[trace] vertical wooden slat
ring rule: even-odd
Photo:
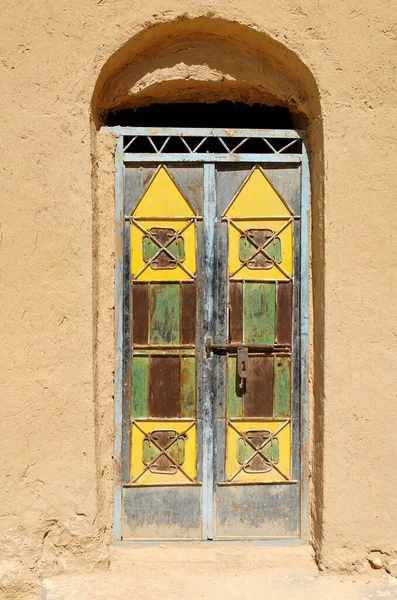
[[[180,340],[180,302],[179,283],[166,283],[154,284],[152,283],[150,287],[150,343],[155,344],[178,344]]]
[[[244,390],[242,381],[238,375],[236,367],[236,356],[228,356],[227,360],[228,382],[227,416],[229,418],[238,418],[243,416],[243,392]]]
[[[115,162],[116,169],[115,178],[115,223],[116,227],[115,262],[115,346],[114,399],[114,458],[115,464],[121,464],[122,468],[114,472],[114,492],[113,497],[114,513],[113,536],[119,541],[122,537],[122,489],[121,485],[124,477],[129,471],[129,455],[123,451],[123,446],[126,441],[129,447],[130,427],[128,421],[128,414],[125,410],[127,402],[123,394],[123,369],[124,337],[123,309],[124,295],[124,283],[123,279],[125,268],[125,261],[123,249],[123,236],[125,232],[124,207],[124,186],[125,180],[123,158],[123,136],[119,136],[116,147]]]
[[[181,357],[181,402],[180,415],[183,417],[195,417],[196,407],[196,374],[195,369],[196,367],[195,358],[191,357]]]
[[[252,343],[273,344],[275,339],[275,314],[276,292],[276,286],[275,282],[246,282],[244,285],[244,331],[245,343]]]
[[[230,313],[229,320],[229,336],[230,342],[243,342],[243,282],[231,281],[229,283],[229,309]]]
[[[274,362],[275,379],[274,384],[274,418],[283,417],[289,417],[291,414],[290,404],[291,382],[290,370],[291,364],[291,359],[288,357],[275,357]]]
[[[246,384],[246,392],[244,395],[244,418],[255,417],[273,417],[273,400],[274,378],[273,357],[257,356],[249,356],[249,373]]]
[[[293,286],[292,280],[287,282],[278,282],[277,287],[277,298],[276,321],[276,337],[277,343],[291,345],[292,335],[292,308]]]
[[[300,266],[300,365],[300,383],[301,417],[301,438],[302,442],[301,469],[302,485],[301,524],[301,535],[304,540],[309,539],[309,456],[308,447],[309,443],[308,374],[309,328],[309,251],[310,229],[309,219],[310,211],[311,190],[309,156],[310,148],[308,139],[304,139],[302,146],[301,193],[301,209],[300,232],[301,247]],[[322,458],[322,448],[318,448],[318,467],[321,472]]]
[[[149,291],[148,284],[144,283],[134,283],[132,286],[132,344],[148,344],[148,337],[149,299],[148,295]]]
[[[149,400],[148,404],[150,417],[163,418],[175,418],[180,416],[180,361],[179,357],[150,356],[149,381]]]
[[[214,404],[216,397],[216,384],[214,374],[216,363],[216,357],[212,356],[203,361],[202,366],[202,449],[201,453],[202,459],[202,493],[201,500],[203,521],[202,526],[202,535],[204,539],[213,539],[214,533],[214,516],[215,496],[214,473],[214,427],[215,423],[214,414]],[[204,202],[203,210],[205,223],[202,240],[203,257],[202,270],[202,278],[203,290],[199,291],[204,294],[203,312],[201,316],[204,335],[212,333],[215,324],[214,320],[216,315],[215,293],[216,287],[216,234],[217,206],[216,183],[216,173],[214,164],[205,164],[203,168]]]
[[[144,357],[134,357],[132,361],[132,416],[135,418],[142,418],[147,417],[148,393],[148,358]]]
[[[190,283],[182,282],[180,291],[181,295],[181,344],[194,344],[196,335],[196,283]]]

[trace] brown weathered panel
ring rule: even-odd
[[[231,342],[243,342],[243,282],[229,281],[229,309],[230,313],[229,322],[229,337]]]
[[[293,284],[290,280],[289,282],[283,283],[278,282],[277,287],[277,297],[276,320],[276,339],[278,344],[287,344],[291,345],[292,341],[292,308]]]
[[[180,416],[180,361],[179,357],[150,356],[149,379],[149,400],[148,405],[150,417],[163,418],[174,418]]]
[[[228,418],[238,418],[243,416],[243,395],[245,388],[245,381],[240,378],[237,372],[236,359],[236,355],[229,355],[227,358],[227,376],[228,380],[227,403],[227,414]]]
[[[148,284],[134,283],[132,287],[132,340],[133,344],[148,344],[148,308],[149,304],[148,297]]]
[[[196,283],[183,283],[181,285],[181,304],[182,308],[181,313],[181,340],[182,344],[194,344],[196,335]]]
[[[273,417],[273,396],[274,378],[273,357],[259,356],[249,356],[249,375],[246,381],[246,391],[244,395],[244,417]]]

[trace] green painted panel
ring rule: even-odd
[[[152,460],[160,454],[160,451],[149,439],[145,438],[142,443],[142,461],[144,465],[145,465],[149,464]]]
[[[244,440],[245,439],[240,437],[237,441],[237,457],[240,464],[244,464],[248,460],[255,454],[254,448]],[[262,451],[263,455],[274,463],[278,464],[279,460],[279,441],[277,437],[275,437],[263,447]]]
[[[189,358],[185,357],[181,359],[181,417],[195,417],[196,409],[196,381],[195,358]]]
[[[280,238],[276,237],[266,248],[266,252],[275,262],[279,264],[282,260],[282,249],[281,242]]]
[[[276,464],[279,462],[280,453],[279,448],[279,441],[277,437],[275,437],[263,448],[263,452],[264,456]]]
[[[275,319],[276,297],[276,286],[275,282],[246,282],[244,285],[244,339],[246,343],[274,344],[275,340]]]
[[[161,247],[153,240],[148,236],[143,236],[143,259],[146,263],[153,258],[157,254]],[[166,246],[167,249],[174,258],[184,262],[185,258],[185,254],[184,239],[181,237],[177,237],[174,241],[167,245]]]
[[[242,236],[239,241],[239,258],[241,262],[245,262],[249,260],[254,253],[256,252],[256,248],[247,238]]]
[[[178,344],[180,341],[180,288],[179,283],[165,283],[153,284],[150,285],[150,343],[155,344]]]
[[[244,384],[239,376],[238,376],[236,368],[236,356],[228,356],[227,360],[228,382],[227,418],[238,418],[243,416],[243,400]]]
[[[148,358],[144,357],[134,357],[132,363],[132,416],[135,418],[147,417],[148,391]]]
[[[290,372],[291,360],[289,357],[275,357],[274,366],[275,371],[274,384],[274,418],[283,417],[289,417],[291,413],[290,408],[291,380]]]
[[[245,237],[242,236],[239,241],[239,257],[240,261],[245,262],[249,260],[257,251],[257,247],[249,240]],[[280,237],[276,237],[273,241],[268,244],[265,249],[266,254],[272,258],[275,262],[279,264],[282,260],[282,249]]]
[[[182,465],[185,459],[185,439],[180,436],[167,450],[168,454],[174,459],[176,463]],[[142,460],[143,464],[147,465],[154,459],[160,455],[160,451],[155,444],[154,444],[147,438],[145,438],[142,443],[143,444],[142,451]]]
[[[181,465],[184,463],[185,459],[185,439],[181,437],[180,437],[173,443],[171,447],[167,450],[171,457],[175,460],[177,464]]]

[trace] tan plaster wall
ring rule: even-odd
[[[395,213],[397,113],[395,98],[396,6],[390,1],[268,0],[202,2],[193,0],[133,3],[129,0],[65,0],[16,3],[4,0],[0,7],[3,33],[0,39],[1,111],[0,227],[1,337],[0,359],[2,446],[0,505],[0,589],[5,597],[15,598],[34,591],[40,578],[56,573],[107,567],[111,531],[113,316],[112,288],[113,236],[112,139],[106,134],[96,135],[91,120],[91,101],[99,123],[102,111],[114,105],[114,81],[125,104],[147,104],[154,98],[192,100],[210,92],[233,99],[281,101],[311,117],[314,158],[313,238],[314,346],[312,373],[312,414],[313,540],[324,568],[349,569],[370,551],[397,553],[395,368],[396,364],[396,230],[393,226]],[[197,44],[207,35],[217,51],[240,48],[255,67],[244,76],[222,56],[197,53]],[[168,64],[164,43],[183,53],[184,60]],[[118,70],[139,56],[139,70],[132,66],[127,78]],[[184,23],[164,26],[159,35],[153,25],[179,20]],[[196,36],[188,49],[182,42],[187,34]],[[208,19],[187,25],[185,20],[204,16]],[[239,28],[226,23],[239,22],[248,28]]]

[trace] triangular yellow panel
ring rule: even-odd
[[[187,201],[165,168],[161,166],[156,173],[133,213],[133,217],[179,217],[191,217],[195,214]]]
[[[255,167],[243,184],[237,193],[233,201],[224,215],[231,218],[236,217],[280,216],[290,216],[292,213],[285,202],[266,177],[263,171],[260,167]]]

